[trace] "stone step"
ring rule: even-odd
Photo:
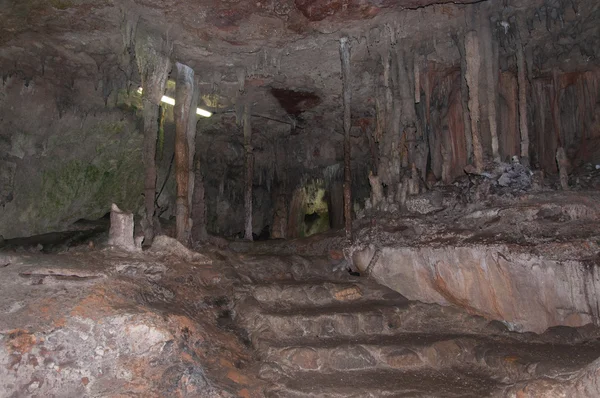
[[[324,257],[311,257],[310,259],[294,255],[286,256],[254,255],[239,255],[236,257],[229,257],[228,260],[236,270],[242,279],[250,283],[280,282],[295,281],[330,281],[334,282],[339,281],[359,281],[361,278],[350,275],[345,269],[345,267],[335,266],[333,261]]]
[[[240,321],[248,330],[251,336],[273,340],[304,337],[324,338],[372,335],[381,335],[386,336],[411,332],[431,331],[431,333],[468,334],[489,333],[489,322],[482,318],[469,315],[455,308],[404,301],[402,298],[393,305],[390,301],[368,301],[356,303],[343,303],[320,306],[290,308],[286,307],[239,310]]]
[[[477,341],[469,336],[407,334],[394,336],[366,336],[357,338],[301,339],[273,342],[264,341],[258,349],[261,359],[268,364],[274,364],[286,373],[310,371],[317,371],[325,373],[334,373],[339,371],[384,369],[411,370],[426,368],[448,368],[464,363],[475,363],[474,351]]]
[[[399,370],[406,371],[424,369],[432,369],[440,371],[447,369],[477,369],[481,373],[503,382],[516,382],[530,379],[534,377],[555,377],[569,374],[592,362],[600,356],[600,344],[565,345],[547,344],[526,344],[513,339],[471,335],[442,335],[414,333],[394,336],[367,336],[345,339],[338,338],[326,339],[301,339],[273,342],[263,342],[258,349],[265,364],[261,372],[262,377],[277,379],[281,374],[288,375],[311,371],[326,373],[361,370]]]
[[[488,396],[502,385],[486,376],[471,372],[458,373],[453,371],[411,371],[407,372],[378,370],[374,371],[366,371],[362,370],[329,374],[323,374],[319,372],[307,372],[301,377],[282,379],[280,384],[266,392],[266,397],[271,398],[367,398],[410,397],[479,398]]]
[[[389,301],[392,305],[406,300],[399,294],[389,289],[368,281],[352,282],[320,282],[288,281],[280,283],[257,284],[253,289],[253,296],[260,302],[267,306],[288,307],[296,307],[325,306],[334,304],[363,302],[368,301],[378,301],[382,302]]]

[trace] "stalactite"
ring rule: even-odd
[[[432,72],[428,65],[425,76],[425,121],[426,129],[430,129],[431,121],[431,95],[432,91],[431,76]]]
[[[460,84],[461,78],[460,71],[455,70],[448,75],[447,79],[449,86],[447,112],[443,120],[443,125],[447,125],[448,130],[442,143],[442,169],[444,169],[444,155],[443,150],[447,151],[448,160],[447,173],[448,182],[451,182],[456,177],[464,174],[464,167],[468,164],[464,130],[465,123],[463,119],[463,110],[462,106]],[[442,170],[442,178],[444,178],[444,170]]]
[[[194,94],[194,70],[184,64],[176,63],[177,75],[174,113],[176,133],[175,136],[175,172],[177,188],[176,203],[176,239],[184,245],[188,244],[191,232],[189,199],[190,193],[189,187],[190,175],[190,155],[188,133],[190,121],[191,106]],[[192,112],[195,114],[195,107]]]
[[[408,144],[408,163],[411,164],[418,161],[415,159],[416,131],[417,119],[414,104],[414,85],[412,81],[414,75],[410,69],[414,64],[413,60],[408,58],[404,50],[402,43],[397,43],[396,48],[397,92],[399,93],[399,97],[401,129],[405,133]]]
[[[418,105],[421,101],[420,77],[420,61],[418,56],[414,56],[414,91],[415,97],[414,102]]]
[[[517,80],[513,73],[509,72],[503,72],[500,76],[500,81],[498,86],[500,90],[500,122],[499,129],[503,133],[499,135],[499,150],[502,158],[504,159],[520,154],[520,140],[518,110],[518,87]]]
[[[492,154],[494,161],[499,162],[500,160],[497,119],[497,95],[498,97],[497,80],[498,69],[497,62],[498,56],[497,47],[494,43],[494,38],[489,19],[486,13],[481,13],[481,31],[483,39],[482,42],[482,48],[484,56],[484,63],[486,79],[486,98],[488,114],[488,118],[491,140]]]
[[[478,34],[476,31],[469,31],[465,36],[465,54],[467,66],[466,74],[466,78],[469,91],[469,98],[468,105],[470,113],[473,148],[474,165],[476,170],[481,172],[483,168],[483,148],[481,138],[481,134],[479,126],[480,116],[479,80],[481,61],[481,57]]]
[[[552,87],[552,116],[554,128],[555,135],[555,139],[558,146],[563,146],[563,141],[561,131],[560,108],[561,85],[558,76],[558,70],[553,68]]]
[[[393,94],[391,86],[391,59],[387,45],[382,54],[383,74],[383,83],[385,98],[385,103],[386,127],[390,120],[393,110]]]
[[[517,66],[519,93],[519,116],[520,124],[519,122],[521,137],[521,162],[526,165],[529,165],[529,136],[527,114],[527,84],[525,59],[521,37],[521,32],[519,31],[516,35],[517,53],[516,51],[517,61]]]
[[[343,88],[343,106],[344,146],[344,211],[346,238],[351,240],[352,234],[352,217],[351,213],[352,209],[351,192],[351,143],[350,139],[351,121],[351,95],[350,56],[350,44],[347,37],[340,38],[340,52]]]
[[[375,131],[373,137],[375,142],[379,143],[382,139],[384,133],[385,127],[385,110],[381,103],[379,91],[378,87],[375,98],[376,114],[376,126]]]
[[[249,100],[247,100],[244,107],[243,116],[243,122],[244,142],[246,162],[246,173],[244,197],[245,211],[245,239],[251,241],[253,240],[252,232],[253,234],[252,222],[253,208],[252,197],[253,191],[254,159],[252,143],[251,109]]]
[[[287,238],[296,238],[302,235],[303,228],[303,224],[305,213],[305,190],[300,187],[293,190],[292,196],[289,207],[289,213],[287,225]]]
[[[471,127],[471,123],[468,105],[469,97],[466,73],[467,69],[467,64],[464,44],[461,41],[457,35],[453,35],[453,40],[459,51],[461,70],[461,98],[463,117],[464,129],[465,143],[467,155],[467,162],[469,163],[473,161],[473,148]]]

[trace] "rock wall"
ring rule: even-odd
[[[599,196],[591,193],[551,194],[547,192],[497,207],[489,205],[463,213],[457,208],[439,209],[432,216],[409,217],[397,221],[377,220],[371,222],[377,226],[359,231],[357,249],[350,251],[355,267],[411,300],[462,307],[472,313],[504,322],[511,330],[541,332],[551,327],[560,325],[577,327],[591,323],[600,325],[600,257],[600,243],[597,232]]]
[[[43,77],[27,80],[15,76],[6,78],[0,88],[0,235],[6,238],[26,236],[59,230],[82,218],[92,219],[101,217],[109,211],[111,203],[118,203],[121,208],[135,211],[140,203],[142,190],[141,135],[138,130],[135,113],[128,109],[124,100],[117,107],[118,95],[116,91],[106,103],[101,91],[87,80],[75,80],[65,87]]]
[[[483,245],[465,246],[382,248],[379,261],[373,270],[373,276],[379,282],[401,293],[411,300],[448,305],[456,305],[487,318],[504,321],[512,330],[542,332],[551,326],[563,325],[576,327],[600,322],[600,276],[593,265],[588,262],[575,260],[557,261],[543,254],[559,247],[538,247],[537,254],[525,252],[509,245]]]

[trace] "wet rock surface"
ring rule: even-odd
[[[414,217],[379,219],[372,225],[362,230],[356,244],[351,250],[355,266],[364,272],[370,267],[371,275],[379,282],[401,293],[410,299],[445,305],[450,304],[459,306],[470,312],[506,322],[514,330],[542,332],[550,327],[559,325],[576,326],[599,322],[597,268],[600,239],[595,226],[599,216],[600,203],[597,191],[564,193],[556,192],[531,193],[515,199],[496,198],[496,202],[483,205],[455,206],[426,217]]]
[[[174,396],[189,397],[235,397],[262,396],[252,391],[261,383],[251,376],[240,376],[251,361],[251,354],[235,334],[222,328],[218,319],[229,307],[230,287],[234,278],[225,271],[215,269],[205,261],[187,261],[146,253],[135,254],[109,250],[92,250],[85,246],[75,250],[54,254],[4,252],[1,256],[9,262],[0,270],[0,396],[13,397],[29,396],[64,397],[133,396],[156,397]]]
[[[596,327],[552,329],[542,334],[510,332],[504,324],[468,314],[457,308],[413,302],[367,278],[352,277],[346,272],[331,272],[331,262],[328,258],[291,256],[285,258],[268,255],[246,254],[231,260],[246,283],[247,294],[241,297],[235,306],[236,321],[245,328],[261,362],[260,377],[273,383],[264,391],[267,397],[451,397],[516,396],[532,388],[551,390],[549,386],[574,390],[564,378],[585,378],[600,353]]]
[[[80,397],[84,396],[291,397],[484,397],[556,396],[557,391],[591,397],[600,353],[600,330],[590,325],[581,328],[559,327],[540,334],[511,332],[506,324],[470,314],[457,307],[411,301],[370,278],[353,276],[338,264],[341,253],[335,250],[326,255],[275,255],[257,252],[265,247],[265,242],[244,253],[206,247],[199,253],[166,251],[160,248],[171,239],[166,237],[151,251],[128,253],[82,245],[53,254],[7,251],[1,253],[0,326],[0,396]],[[294,242],[290,247],[311,246],[311,239]]]

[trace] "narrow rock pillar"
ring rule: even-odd
[[[351,145],[350,141],[351,119],[351,97],[350,74],[350,44],[347,37],[340,38],[340,54],[342,70],[343,92],[343,103],[344,113],[343,117],[344,135],[344,213],[346,237],[351,240],[352,235],[351,192]]]
[[[171,66],[170,57],[172,50],[172,44],[164,40],[160,34],[146,30],[143,26],[138,26],[135,38],[135,53],[139,71],[142,80],[143,128],[144,133],[143,158],[145,172],[144,181],[144,194],[145,214],[142,222],[144,233],[144,242],[147,246],[152,243],[154,236],[155,195],[156,191],[156,143],[158,130],[159,106]]]
[[[569,162],[563,147],[558,147],[556,154],[556,160],[559,171],[559,177],[562,190],[569,190],[568,177],[568,170]]]
[[[453,39],[459,51],[461,67],[461,95],[462,109],[464,128],[465,140],[466,146],[467,160],[469,163],[473,161],[473,150],[471,126],[471,119],[469,111],[469,95],[467,81],[467,63],[464,43],[459,39],[458,35],[452,35]]]
[[[252,218],[253,206],[252,200],[253,190],[253,176],[254,162],[253,149],[251,141],[252,134],[251,117],[251,107],[249,102],[245,103],[243,111],[243,126],[245,155],[246,171],[245,186],[244,201],[245,209],[245,239],[251,241],[253,240]]]
[[[199,206],[199,212],[205,215],[204,193],[204,189],[203,185],[198,191],[195,184],[203,184],[202,178],[197,179],[196,174],[196,128],[198,121],[197,111],[199,94],[199,86],[194,79],[194,89],[190,107],[187,131],[188,155],[188,207],[189,211],[188,228],[188,235],[192,240],[203,241],[207,239],[206,228],[206,221],[205,217],[198,218],[199,228],[194,228],[194,219],[195,211],[194,204],[200,201]],[[196,192],[201,192],[202,195],[195,199]],[[194,232],[200,230],[199,236],[195,236]]]
[[[153,240],[154,236],[154,225],[155,203],[156,186],[157,170],[155,161],[156,151],[156,143],[158,131],[158,121],[159,105],[155,104],[144,97],[143,102],[143,127],[144,131],[143,148],[143,160],[145,173],[144,178],[144,193],[145,215],[143,222],[144,235],[146,244],[150,244]]]
[[[516,54],[517,62],[518,95],[519,103],[519,122],[521,142],[521,162],[529,166],[529,137],[527,115],[527,84],[525,59],[522,42],[520,36],[520,32],[518,32],[516,36],[517,48]]]
[[[177,75],[174,114],[176,131],[175,136],[175,172],[177,189],[176,204],[176,239],[184,245],[188,245],[190,234],[190,212],[189,197],[190,192],[189,188],[190,184],[190,152],[188,136],[188,130],[190,122],[190,109],[194,94],[194,71],[189,67],[182,64],[176,63]]]
[[[482,171],[483,167],[483,148],[481,139],[480,124],[480,96],[479,89],[481,58],[478,33],[475,31],[469,31],[465,36],[466,79],[469,92],[469,96],[468,105],[470,113],[474,164],[477,171]]]
[[[495,162],[500,162],[501,159],[499,151],[498,127],[497,114],[498,90],[498,68],[497,64],[498,54],[497,46],[495,44],[489,17],[486,13],[481,13],[481,30],[483,41],[482,49],[484,53],[485,60],[484,64],[485,68],[487,99],[488,117],[491,139],[492,155]]]

